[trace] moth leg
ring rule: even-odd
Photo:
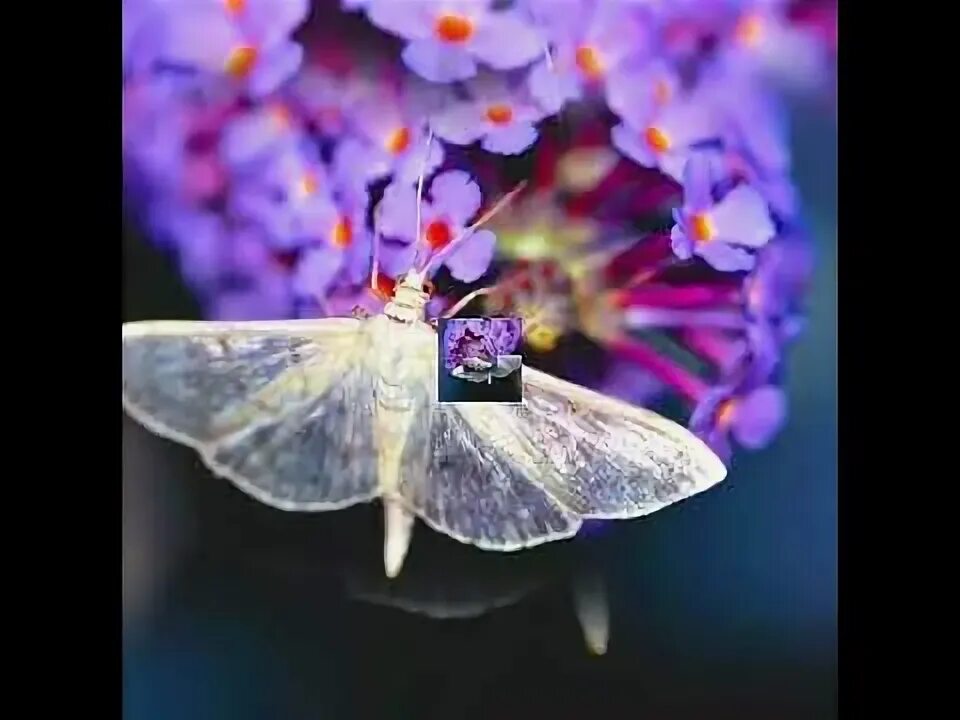
[[[573,589],[575,609],[588,650],[595,655],[602,655],[606,653],[609,639],[609,609],[604,580],[594,569],[580,572],[573,582]]]

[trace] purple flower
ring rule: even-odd
[[[369,18],[374,24],[409,41],[402,55],[405,64],[420,76],[432,82],[447,82],[468,79],[477,73],[477,59],[496,70],[508,70],[528,64],[544,50],[544,40],[519,12],[511,10],[492,10],[493,0],[372,0],[367,10]]]
[[[776,233],[766,202],[761,195],[748,185],[741,184],[732,189],[719,201],[714,200],[716,154],[704,152],[693,154],[687,164],[684,174],[684,206],[674,212],[675,225],[671,232],[671,242],[674,253],[681,259],[687,259],[697,254],[717,270],[726,271],[749,270],[755,265],[755,255],[749,251],[764,246]]]
[[[523,152],[535,142],[538,136],[535,125],[546,114],[530,100],[520,87],[512,87],[500,77],[485,76],[468,82],[466,88],[468,100],[460,102],[453,102],[432,116],[431,125],[438,136],[454,144],[465,145],[481,140],[482,147],[489,152],[510,155]]]
[[[815,35],[793,25],[784,17],[785,9],[768,3],[749,3],[747,7],[731,25],[725,36],[720,52],[723,61],[743,72],[761,76],[761,80],[771,80],[787,89],[806,91],[824,84],[828,69],[826,49],[822,40]]]
[[[663,106],[626,112],[626,117],[632,118],[615,126],[611,132],[612,142],[620,151],[642,166],[657,168],[676,180],[680,181],[692,146],[717,137],[717,130],[708,108],[694,98],[686,98]]]
[[[757,449],[767,446],[781,429],[786,419],[787,402],[784,391],[775,385],[748,381],[735,387],[727,386],[711,390],[696,407],[690,421],[690,429],[705,441],[724,460],[730,459],[732,452],[729,438],[730,434],[742,446],[748,449]]]
[[[650,53],[651,35],[646,16],[636,8],[626,4],[569,0],[563,3],[534,0],[526,3],[529,12],[547,27],[546,32],[554,47],[549,60],[537,64],[531,72],[529,81],[532,94],[541,105],[552,112],[557,112],[565,102],[579,99],[593,89],[602,89],[605,83],[619,75],[633,62]]]
[[[439,100],[435,90],[428,90],[413,82],[399,92],[388,84],[382,84],[372,87],[350,107],[350,127],[356,136],[343,139],[336,147],[333,164],[337,174],[352,174],[359,183],[366,184],[389,175],[399,182],[413,183],[423,171],[428,176],[444,162],[443,146],[439,142],[430,143],[429,158],[424,166],[427,149],[425,119]]]
[[[606,97],[609,108],[626,122],[637,127],[643,127],[662,108],[666,107],[676,99],[680,91],[680,78],[673,66],[659,59],[654,59],[638,65],[633,65],[611,76],[606,86]]]
[[[221,156],[227,165],[240,170],[246,164],[263,159],[266,154],[285,144],[290,144],[297,139],[297,129],[294,116],[284,104],[278,102],[257,107],[232,119],[224,128],[221,136],[220,147]]]
[[[253,223],[266,232],[271,243],[277,248],[288,249],[301,245],[308,240],[322,237],[327,228],[327,220],[330,216],[330,208],[333,203],[331,183],[322,164],[296,145],[290,144],[281,147],[265,159],[246,168],[244,175],[237,177],[230,199],[229,209],[232,215],[240,221]]]
[[[429,199],[424,198],[421,208],[421,236],[417,238],[417,212],[416,189],[411,185],[393,183],[387,187],[375,214],[376,229],[382,236],[399,242],[384,248],[385,267],[395,278],[413,266],[420,270],[427,268],[434,256],[443,256],[443,264],[447,266],[454,278],[466,282],[473,282],[483,275],[492,260],[497,236],[487,230],[477,230],[464,237],[468,222],[475,216],[481,206],[482,198],[480,189],[465,171],[446,171],[434,178],[429,189]],[[457,245],[450,244],[457,239]]]
[[[261,96],[270,93],[297,71],[302,59],[302,49],[299,44],[289,40],[288,36],[305,18],[309,9],[308,0],[170,0],[162,4],[163,13],[156,27],[156,59],[162,63],[178,65],[208,73],[225,75],[241,82],[250,95]]]
[[[293,279],[295,292],[299,295],[310,297],[322,297],[334,283],[353,285],[361,284],[370,274],[372,247],[371,237],[366,228],[367,196],[342,193],[339,204],[327,203],[311,219],[312,239],[300,256]]]
[[[290,317],[293,308],[289,285],[285,275],[273,269],[265,268],[249,279],[249,284],[244,288],[226,290],[213,297],[207,305],[206,313],[208,317],[220,320],[258,320],[281,319]]]

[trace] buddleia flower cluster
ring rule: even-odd
[[[788,347],[800,336],[812,258],[794,185],[781,95],[786,92],[828,92],[834,76],[835,8],[829,3],[768,0],[373,0],[125,0],[123,7],[123,140],[126,206],[154,243],[172,257],[210,319],[248,319],[333,316],[382,309],[398,278],[413,268],[426,274],[430,316],[440,316],[473,289],[484,288],[466,313],[521,317],[527,362],[622,399],[660,408],[688,424],[727,459],[733,444],[755,449],[770,442],[787,417],[783,383]]]

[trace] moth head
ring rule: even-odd
[[[422,273],[411,271],[406,274],[396,286],[392,300],[388,303],[384,310],[385,314],[395,320],[408,323],[423,319],[425,315],[425,307],[430,298],[423,288],[426,281]]]

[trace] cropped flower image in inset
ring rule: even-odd
[[[518,351],[523,335],[522,320],[518,318],[465,318],[443,320],[439,327],[439,350],[441,362],[438,362],[438,401],[442,403],[471,402],[499,402],[516,404],[522,402],[522,357]]]

